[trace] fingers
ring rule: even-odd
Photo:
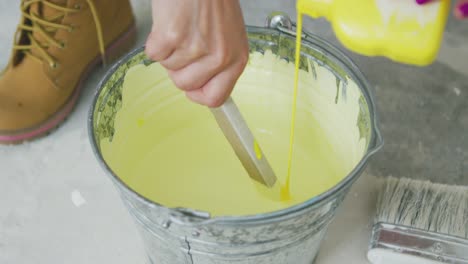
[[[146,42],[145,51],[148,57],[155,61],[160,61],[164,60],[170,56],[174,51],[175,50],[175,46],[171,44],[176,41],[174,40],[169,38],[165,39],[166,38],[159,36],[162,35],[155,32],[151,32]],[[173,35],[172,38],[176,38]]]
[[[152,0],[153,27],[152,32],[149,36],[146,45],[146,53],[152,60],[157,61],[168,70],[169,75],[177,87],[186,92],[188,97],[198,103],[210,106],[219,106],[228,97],[248,61],[248,43],[239,2],[235,0],[215,0],[211,1],[201,0]]]
[[[161,65],[167,69],[172,71],[179,70],[193,63],[204,56],[208,54],[208,49],[206,44],[200,39],[197,41],[192,41],[189,45],[189,47],[181,47],[176,49],[170,56],[165,59],[160,61]]]
[[[180,29],[168,30],[164,32],[160,29],[151,32],[147,39],[145,51],[148,57],[155,61],[159,61],[163,66],[169,70],[177,70],[186,66],[208,53],[208,46],[203,38],[199,37],[187,39],[186,32],[179,28]]]
[[[246,64],[242,62],[231,66],[226,69],[215,76],[206,83],[202,88],[189,91],[186,92],[187,97],[193,101],[200,104],[205,105],[209,107],[218,107],[223,104],[225,100],[229,97],[239,77],[242,73],[244,69]]]
[[[216,53],[212,53],[204,57],[177,71],[171,71],[169,76],[173,79],[176,86],[185,91],[189,91],[201,88],[203,86],[211,79],[216,75],[223,71],[230,66],[229,64],[235,63],[229,58],[229,54],[222,52],[218,52]]]
[[[152,0],[152,16],[153,22],[151,32],[147,38],[145,51],[148,57],[155,61],[162,61],[168,59],[175,51],[179,47],[183,44],[190,29],[191,22],[191,18],[192,1],[187,1],[181,0],[177,1],[157,0]]]
[[[208,82],[203,88],[190,91],[186,92],[187,97],[194,102],[211,107],[219,107],[225,101],[232,91],[234,87],[235,83],[237,79],[232,77],[235,76],[228,70],[217,75]]]
[[[210,51],[202,40],[197,42],[191,41],[187,41],[193,43],[188,47],[177,44],[177,37],[171,38],[162,38],[161,35],[153,32],[149,37],[146,48],[146,53],[152,60],[159,61],[168,71],[170,77],[176,86],[182,90],[187,92],[187,96],[195,102],[212,107],[221,105],[230,94],[238,78],[244,69],[248,59],[248,44],[238,45],[234,54],[222,40]],[[188,43],[185,39],[184,43]]]

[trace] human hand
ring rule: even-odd
[[[458,2],[454,10],[454,15],[459,19],[464,19],[468,18],[468,0],[458,0]],[[417,3],[421,5],[424,4],[434,1],[435,0],[416,0]]]
[[[211,107],[220,106],[229,96],[237,80],[242,73],[248,60],[248,43],[241,8],[238,0],[152,0],[153,27],[146,43],[146,53],[152,60],[159,61],[168,71],[170,77],[178,88],[184,91],[189,99],[195,102]]]

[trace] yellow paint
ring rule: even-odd
[[[269,187],[254,180],[251,181],[254,185],[258,194],[264,199],[270,199],[271,201],[283,203],[283,204],[287,204],[292,200],[285,196],[284,195],[282,191],[283,189],[281,182],[277,182],[273,187]]]
[[[295,57],[294,87],[293,90],[293,99],[291,115],[290,136],[289,147],[287,179],[285,184],[282,188],[281,196],[286,199],[290,199],[290,188],[291,174],[292,164],[294,152],[294,141],[296,121],[297,103],[298,85],[299,77],[300,55],[302,36],[302,14],[298,13],[296,34]]]
[[[149,199],[168,207],[186,207],[210,212],[213,216],[230,215],[251,215],[279,210],[303,202],[332,188],[354,168],[365,152],[365,140],[360,138],[356,123],[359,111],[358,101],[360,93],[356,85],[349,81],[347,99],[335,105],[336,79],[326,68],[316,66],[319,78],[315,80],[311,72],[299,71],[296,124],[290,183],[286,191],[280,187],[286,185],[291,111],[291,85],[294,80],[294,66],[267,51],[263,54],[251,53],[249,64],[237,83],[232,95],[278,178],[278,182],[272,190],[251,180],[229,144],[220,130],[208,108],[190,102],[172,83],[163,67],[156,63],[147,66],[137,65],[129,70],[124,81],[122,106],[115,119],[115,133],[112,140],[104,139],[100,143],[103,155],[110,168],[130,187]],[[282,200],[276,199],[278,192],[282,193]],[[143,124],[137,120],[145,120]]]
[[[137,124],[140,128],[141,127],[143,126],[145,122],[144,119],[140,118],[138,119],[137,120]]]
[[[268,187],[255,181],[253,181],[256,188],[259,193],[265,197],[270,199],[273,201],[287,202],[292,199],[291,198],[289,194],[289,191],[285,192],[285,186],[280,183],[282,182],[277,181],[272,187]],[[257,159],[262,159],[263,157],[262,151],[258,143],[255,139],[254,144],[254,149],[256,156]]]
[[[262,152],[259,145],[257,141],[254,141],[254,149],[256,156],[257,159],[260,160],[261,160],[263,155],[262,156]]]
[[[398,62],[419,65],[426,65],[432,63],[436,57],[441,44],[442,38],[450,7],[450,0],[433,1],[432,3],[423,6],[417,5],[416,1],[408,0],[319,0],[297,0],[297,9],[299,13],[308,15],[314,18],[323,17],[329,20],[337,37],[347,48],[367,56],[385,56]]]

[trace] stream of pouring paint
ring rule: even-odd
[[[107,163],[125,184],[145,197],[167,207],[183,207],[209,212],[212,216],[235,215],[251,215],[275,211],[301,203],[332,188],[349,173],[362,156],[366,144],[359,140],[359,132],[356,123],[359,110],[359,88],[348,84],[347,100],[354,103],[336,105],[335,76],[323,67],[315,71],[299,71],[299,48],[296,47],[296,67],[268,51],[251,53],[248,66],[238,81],[232,95],[277,175],[278,181],[276,188],[281,187],[282,199],[271,199],[272,190],[260,186],[249,177],[216,123],[208,108],[192,103],[175,87],[162,66],[157,63],[146,66],[141,64],[131,67],[125,76],[122,91],[122,104],[115,117],[113,137],[101,140],[101,151]],[[294,88],[292,112],[286,110],[291,106],[291,86],[294,82]],[[298,32],[301,32],[301,19],[298,19]],[[308,61],[310,70],[314,62]],[[300,123],[300,129],[293,129]],[[347,133],[338,133],[346,129]]]
[[[296,121],[297,103],[298,85],[301,48],[302,32],[302,13],[299,11],[297,15],[296,37],[295,54],[295,63],[294,82],[293,99],[291,115],[290,136],[288,158],[288,168],[286,182],[285,186],[283,187],[285,195],[281,198],[290,198],[290,189],[291,171],[294,151],[294,141]]]
[[[299,74],[301,42],[302,38],[302,14],[300,10],[298,10],[297,19],[296,33],[295,54],[295,62],[294,81],[292,101],[291,119],[290,130],[289,142],[288,161],[286,181],[284,185],[278,182],[272,189],[269,193],[264,191],[262,193],[266,194],[271,198],[275,199],[278,194],[278,187],[279,189],[279,199],[282,201],[287,201],[292,199],[291,196],[290,185],[292,164],[294,152],[294,144],[296,121],[297,104],[298,86]],[[258,143],[257,145],[255,141],[255,148],[258,148]]]

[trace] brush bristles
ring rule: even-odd
[[[379,195],[377,205],[377,214],[376,221],[380,222],[406,226],[429,231],[451,235],[463,238],[468,238],[468,187],[460,186],[451,186],[433,183],[426,181],[419,181],[402,178],[400,179],[389,177],[386,181],[382,190]]]

